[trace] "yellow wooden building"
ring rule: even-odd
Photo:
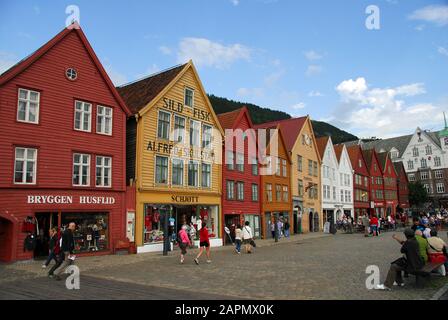
[[[130,109],[134,112],[135,118],[128,121],[127,132],[127,179],[135,184],[136,191],[135,240],[138,252],[162,251],[165,236],[174,241],[182,225],[193,226],[196,234],[193,238],[197,239],[202,222],[206,223],[211,239],[211,246],[222,245],[221,223],[222,151],[223,132],[193,64],[191,60],[188,63],[175,67],[118,88],[120,93]],[[165,222],[169,227],[166,235]]]

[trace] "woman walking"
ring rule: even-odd
[[[188,246],[191,246],[191,242],[186,231],[187,230],[187,226],[185,225],[184,224],[179,232],[179,246],[181,250],[180,263],[183,264],[184,262],[184,256],[186,255]]]
[[[200,230],[200,250],[197,256],[194,260],[197,265],[199,265],[199,258],[202,254],[205,247],[207,259],[207,263],[211,263],[210,254],[210,245],[208,229],[205,222],[202,222],[202,227]]]
[[[236,229],[235,232],[235,247],[237,254],[240,254],[241,252],[242,234],[242,231],[241,226],[242,225],[238,224]]]
[[[245,244],[246,253],[250,254],[251,252],[252,254],[251,241],[253,240],[253,236],[251,227],[249,225],[249,221],[246,221],[243,229],[242,232],[243,243]]]

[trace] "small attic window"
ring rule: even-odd
[[[77,78],[77,71],[73,68],[68,68],[66,71],[65,76],[66,74],[67,79],[72,80],[70,81],[75,81]]]

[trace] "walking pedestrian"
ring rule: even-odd
[[[253,239],[252,229],[251,229],[249,221],[246,221],[243,229],[242,232],[243,243],[245,244],[246,253],[250,254],[252,251],[251,242]]]
[[[275,222],[273,221],[271,221],[271,230],[272,238],[275,238]]]
[[[54,272],[56,280],[61,280],[61,275],[64,270],[71,264],[74,259],[74,256],[72,256],[75,247],[73,233],[77,225],[73,222],[70,222],[67,229],[62,233],[62,238],[61,251],[63,252],[64,258],[61,264]]]
[[[367,237],[369,236],[369,229],[370,223],[369,218],[367,213],[365,213],[362,217],[362,222],[364,229],[364,236]]]
[[[375,214],[374,213],[370,220],[370,229],[373,236],[378,236],[378,225],[379,221]]]
[[[285,237],[289,239],[290,237],[290,225],[287,219],[286,218],[284,225],[284,231]]]
[[[194,260],[197,265],[199,265],[199,259],[203,252],[205,247],[207,259],[207,263],[211,263],[210,254],[210,243],[208,229],[205,222],[202,222],[202,227],[200,230],[200,250],[198,254]]]
[[[49,234],[50,238],[48,243],[49,245],[49,254],[46,260],[42,266],[43,269],[47,268],[51,261],[54,260],[56,264],[57,262],[57,253],[55,252],[56,246],[59,246],[57,242],[57,228],[51,228],[49,232]]]
[[[235,240],[236,250],[237,254],[240,254],[241,252],[242,234],[242,231],[241,226],[242,225],[238,224],[236,229],[235,230]]]
[[[184,258],[187,253],[187,247],[190,246],[191,246],[191,242],[187,233],[187,226],[185,225],[184,224],[179,232],[179,246],[181,250],[180,261],[181,264],[183,264],[185,258]]]

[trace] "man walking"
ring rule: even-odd
[[[63,232],[62,237],[62,241],[61,250],[64,254],[64,260],[60,266],[54,272],[54,273],[56,280],[61,280],[61,276],[60,276],[65,269],[71,264],[73,258],[72,256],[74,248],[74,240],[73,233],[75,229],[75,223],[71,222],[66,230]]]

